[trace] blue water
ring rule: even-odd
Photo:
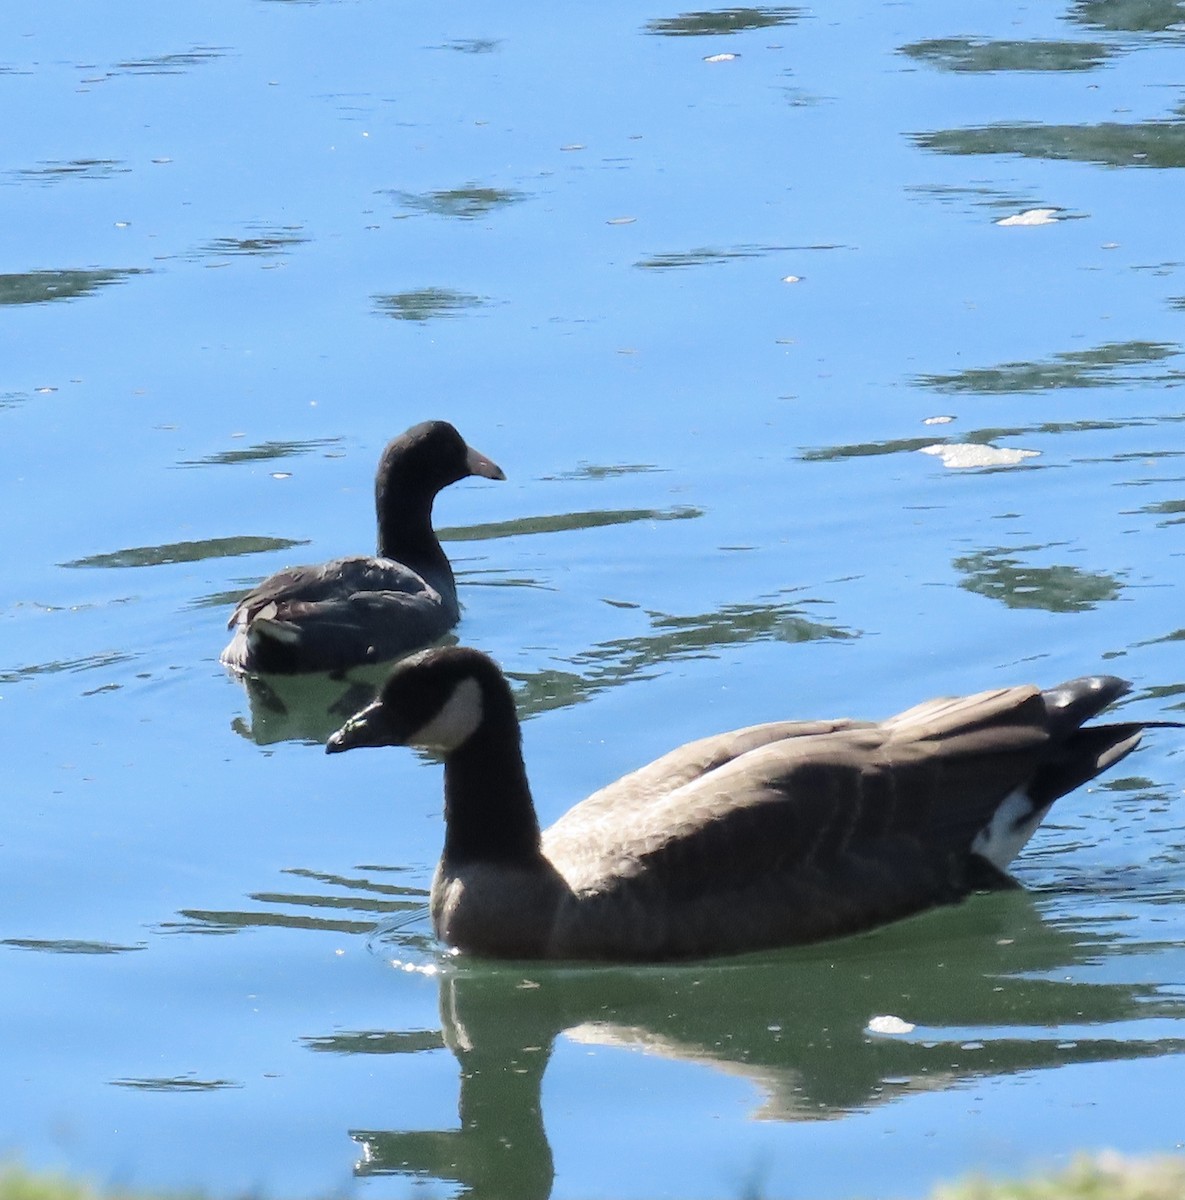
[[[1161,1152],[1185,1145],[1185,755],[1179,735],[1160,730],[1114,774],[1061,803],[1018,867],[1028,892],[982,899],[844,943],[720,963],[636,970],[498,966],[452,960],[432,944],[423,905],[441,838],[439,767],[402,751],[325,758],[333,685],[251,697],[217,665],[233,597],[279,566],[370,549],[372,469],[386,439],[417,420],[447,417],[509,476],[451,487],[436,505],[466,610],[457,636],[492,653],[515,679],[534,791],[545,822],[609,779],[698,734],[784,716],[883,715],[933,694],[1110,669],[1135,683],[1125,715],[1179,720],[1184,706],[1185,314],[1185,6],[1175,3],[829,5],[678,13],[612,3],[571,11],[350,0],[78,5],[11,0],[0,12],[0,202],[0,512],[0,712],[7,780],[0,812],[0,1154],[122,1186],[295,1196],[919,1196],[943,1177],[1061,1162],[1082,1147]],[[871,1018],[893,1015],[916,1027],[898,1036],[868,1033]]]

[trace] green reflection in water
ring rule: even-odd
[[[1185,2],[1181,0],[1078,0],[1071,7],[1070,18],[1078,23],[1095,28],[1119,32],[1167,32],[1185,26]]]
[[[1174,794],[1170,786],[1160,785],[1145,776],[1128,776],[1115,779],[1105,779],[1099,780],[1091,786],[1097,786],[1101,791],[1118,793],[1125,796],[1137,794],[1140,802],[1146,805],[1156,802],[1163,805],[1173,802]],[[1147,897],[1150,903],[1156,903],[1159,898],[1149,893]],[[1151,700],[1155,697],[1141,695],[1141,700]],[[1154,856],[1152,860],[1154,863],[1159,856]],[[1169,887],[1171,892],[1173,886],[1170,880]],[[1174,706],[1159,706],[1170,708]]]
[[[441,541],[481,541],[509,537],[572,531],[648,521],[662,521],[692,519],[703,516],[703,510],[688,505],[665,510],[646,509],[604,510],[523,517],[508,521],[442,528],[437,533]]]
[[[1047,200],[1005,192],[982,186],[933,185],[910,185],[905,190],[913,197],[947,206],[956,205],[965,210],[986,209],[991,212],[993,223],[1003,225],[1009,221],[1014,225],[1026,223],[1018,219],[1024,214],[1029,214],[1031,221],[1035,215],[1039,217],[1036,223],[1048,224],[1085,219],[1089,214],[1064,208]]]
[[[73,673],[103,668],[133,661],[139,656],[123,652],[111,651],[75,659],[50,661],[0,672],[0,683],[16,683],[33,677],[63,673]]]
[[[501,39],[475,38],[468,38],[464,39],[455,39],[445,44],[442,48],[468,54],[484,54],[494,52],[501,43]]]
[[[51,939],[9,938],[0,940],[0,944],[16,948],[60,954],[83,955],[109,955],[127,953],[145,949],[145,944],[125,945],[105,942],[74,939]]]
[[[220,452],[197,459],[180,461],[177,465],[181,467],[196,467],[276,460],[307,455],[326,446],[339,445],[343,439],[339,437],[284,441],[268,441],[237,449]]]
[[[175,75],[182,74],[194,67],[219,59],[227,53],[227,47],[205,47],[199,46],[185,52],[172,53],[127,60],[115,64],[108,74],[157,75]]]
[[[180,914],[187,922],[166,922],[159,927],[161,932],[174,933],[232,934],[247,929],[270,927],[364,935],[373,932],[377,926],[377,922],[308,917],[297,914],[240,910],[182,909]]]
[[[376,928],[377,922],[309,917],[299,914],[259,911],[233,910],[181,909],[180,914],[186,922],[165,922],[158,927],[161,932],[172,933],[232,934],[245,929],[272,927],[350,934],[369,934]]]
[[[646,23],[645,31],[650,34],[666,36],[711,36],[726,35],[748,30],[768,28],[790,24],[802,17],[803,9],[792,7],[750,7],[691,12],[674,17],[654,19]]]
[[[40,163],[36,168],[28,168],[7,172],[7,177],[12,180],[53,184],[68,179],[106,179],[118,174],[130,173],[131,168],[117,160],[93,159],[79,159],[67,161],[49,161]]]
[[[403,868],[358,867],[369,874],[350,876],[291,867],[283,872],[325,887],[324,892],[258,892],[247,897],[263,908],[226,910],[180,909],[181,921],[164,922],[155,928],[162,933],[233,934],[249,928],[273,927],[368,935],[381,927],[394,929],[426,951],[431,939],[428,923],[428,894],[421,889],[377,881],[369,876],[373,873],[400,873]],[[423,927],[419,936],[407,932],[412,923]],[[321,915],[327,909],[343,915]]]
[[[542,579],[524,575],[514,575],[500,568],[487,568],[481,569],[469,568],[456,571],[457,579],[468,587],[477,586],[515,588],[546,591],[556,591],[555,585]],[[633,608],[638,606],[623,602],[616,606]],[[612,605],[617,602],[605,601]]]
[[[401,320],[424,322],[434,319],[456,317],[466,311],[481,307],[487,303],[486,299],[475,295],[444,288],[430,287],[391,294],[376,294],[372,298],[378,311],[382,314]]]
[[[959,582],[964,589],[1002,602],[1011,609],[1039,609],[1060,613],[1081,612],[1093,609],[1098,603],[1118,598],[1123,586],[1114,576],[1099,572],[1090,572],[1067,564],[1039,567],[1024,563],[1017,555],[1050,547],[1033,545],[1013,549],[996,548],[957,558],[952,562],[955,569],[967,577]]]
[[[290,548],[308,543],[304,541],[268,537],[238,536],[123,549],[115,552],[90,556],[57,565],[67,568],[116,568],[152,566],[200,561],[213,558],[233,557]]]
[[[204,244],[197,252],[200,256],[223,257],[251,256],[256,257],[276,257],[282,255],[292,248],[308,241],[308,237],[303,235],[301,226],[257,226],[252,233],[243,237],[221,237]]]
[[[818,94],[809,92],[797,86],[788,86],[781,89],[788,103],[795,107],[814,107],[823,103],[826,98]]]
[[[381,1054],[416,1053],[444,1049],[444,1042],[440,1033],[435,1031],[404,1031],[360,1030],[319,1037],[305,1037],[300,1040],[312,1051],[342,1054]]]
[[[372,701],[393,664],[386,662],[351,669],[347,672],[315,673],[304,675],[262,677],[250,675],[236,678],[245,689],[249,706],[249,719],[237,715],[230,724],[233,732],[263,747],[287,740],[320,745],[351,716]],[[455,639],[448,635],[438,644],[451,644]],[[232,593],[231,602],[237,601],[241,593]]]
[[[1185,628],[1181,629],[1175,630],[1166,635],[1136,644],[1142,646],[1153,645],[1170,642],[1185,641]]]
[[[1091,70],[1103,65],[1115,50],[1105,44],[1092,42],[1024,40],[996,40],[960,37],[924,40],[901,47],[901,53],[944,70],[964,72],[1029,71],[1080,71]]]
[[[1103,457],[1083,457],[1075,460],[1088,463],[1097,462],[1139,462],[1145,464],[1154,463],[1161,459],[1168,459],[1185,457],[1185,450],[1166,450],[1157,448],[1120,453]],[[1157,478],[1132,478],[1115,482],[1116,487],[1144,487],[1163,484],[1165,480]],[[1174,481],[1181,481],[1181,476]]]
[[[669,469],[653,464],[625,464],[603,465],[580,463],[574,470],[541,477],[542,481],[561,481],[598,480],[636,474],[661,473]]]
[[[909,135],[919,147],[940,153],[958,155],[1012,154],[1030,158],[1087,162],[1106,166],[1172,168],[1185,167],[1185,121],[1177,119],[1129,123],[1105,122],[1094,125],[1048,125],[1037,123],[1001,123],[988,126],[926,132]]]
[[[541,712],[582,703],[605,689],[659,674],[659,668],[680,660],[716,657],[720,649],[734,645],[773,641],[792,642],[853,639],[859,634],[807,615],[803,610],[811,602],[790,603],[775,601],[762,604],[726,605],[716,611],[697,615],[676,615],[648,612],[652,633],[606,641],[567,659],[573,670],[546,668],[527,674],[512,674],[520,716],[524,719]]]
[[[393,191],[389,193],[401,206],[421,213],[465,219],[473,219],[486,215],[496,209],[509,206],[527,199],[526,193],[514,190],[479,186],[472,183],[463,187],[445,190],[420,193]]]
[[[759,641],[803,642],[830,638],[847,639],[856,635],[838,627],[804,617],[799,609],[784,603],[727,605],[712,613],[689,616],[679,616],[655,613],[651,614],[652,625],[661,633],[652,638],[628,639],[609,645],[658,653],[659,658],[686,657],[697,652],[726,645]],[[586,660],[605,656],[583,656]]]
[[[129,276],[150,273],[142,268],[125,268],[121,269],[76,269],[34,271],[17,274],[0,274],[0,305],[26,305],[73,299],[89,295],[106,286],[125,282]]]
[[[962,206],[971,205],[1009,212],[1016,212],[1040,208],[1056,208],[1056,206],[1043,203],[1033,199],[982,185],[919,184],[907,186],[905,190],[907,194],[946,205],[958,204]],[[1060,215],[1065,210],[1058,210]]]
[[[989,427],[968,431],[960,435],[959,441],[974,444],[987,444],[1004,439],[1033,436],[1118,430],[1134,428],[1157,428],[1163,425],[1185,421],[1185,415],[1150,418],[1134,418],[1126,420],[1090,420],[1070,422],[1042,422],[1027,426],[1007,427]],[[800,461],[834,461],[918,451],[932,445],[952,444],[956,439],[933,436],[926,438],[891,439],[879,442],[848,444],[803,450],[799,456]],[[1164,450],[1160,448],[1122,453],[1102,459],[1086,459],[1081,461],[1121,461],[1185,456],[1185,451]]]
[[[799,456],[800,460],[805,462],[840,461],[849,459],[918,451],[928,446],[936,444],[944,444],[950,439],[929,437],[925,438],[893,439],[880,442],[851,444],[809,449],[802,452]]]
[[[1177,684],[1173,685],[1164,685],[1144,688],[1141,692],[1141,699],[1160,702],[1162,706],[1174,711],[1185,711],[1185,699],[1181,699],[1177,704],[1163,705],[1164,701],[1181,697],[1185,697],[1185,684]],[[1164,641],[1179,640],[1173,637],[1161,639],[1155,641]]]
[[[1169,500],[1145,506],[1138,510],[1141,513],[1155,515],[1164,515],[1171,518],[1157,523],[1160,528],[1185,523],[1185,500]]]
[[[649,270],[667,270],[724,263],[736,260],[762,257],[773,253],[802,250],[832,249],[837,247],[824,245],[799,247],[794,246],[746,244],[727,248],[702,247],[682,252],[661,253],[635,262],[634,267]]]
[[[1136,383],[1174,384],[1185,380],[1185,370],[1177,369],[1135,373],[1120,368],[1146,366],[1180,356],[1181,346],[1170,343],[1134,340],[1106,344],[1086,350],[1057,353],[1047,360],[1008,362],[992,368],[969,369],[947,374],[929,374],[916,377],[915,383],[945,393],[1001,394],[1033,392],[1056,389],[1124,386]]]
[[[246,591],[259,582],[258,576],[241,579],[235,588],[200,596],[190,601],[187,607],[193,609],[224,608],[236,606]]]
[[[459,1123],[437,1130],[351,1129],[363,1151],[356,1173],[439,1181],[474,1196],[548,1197],[554,1180],[554,1160],[547,1137],[543,1076],[557,1037],[588,1047],[628,1047],[654,1057],[712,1068],[752,1084],[760,1100],[753,1117],[785,1121],[827,1120],[914,1095],[1071,1063],[1109,1062],[1179,1053],[1185,1044],[1185,1005],[1148,984],[1100,983],[1084,978],[1110,944],[1043,923],[1030,896],[1020,891],[981,897],[846,941],[710,963],[656,967],[500,964],[454,958],[439,974],[440,1037],[422,1029],[337,1031],[303,1041],[310,1051],[369,1055],[368,1070],[382,1070],[374,1055],[435,1053],[442,1041],[456,1056],[460,1082]],[[897,1015],[916,1027],[904,1036],[873,1036],[867,1023],[881,1014]]]
[[[185,1093],[190,1092],[203,1092],[243,1088],[243,1083],[221,1079],[204,1080],[188,1075],[169,1077],[140,1077],[120,1078],[109,1081],[111,1085],[140,1091]]]

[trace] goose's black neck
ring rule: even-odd
[[[443,858],[450,864],[485,862],[522,865],[535,864],[541,859],[541,836],[523,761],[518,724],[512,713],[512,724],[485,721],[473,735],[446,759],[444,784],[446,833]]]
[[[432,526],[432,513],[434,494],[424,495],[422,490],[403,487],[395,480],[389,480],[385,486],[376,491],[376,507],[378,526],[378,556],[398,561],[414,569],[443,594],[455,597],[455,582],[451,567]]]

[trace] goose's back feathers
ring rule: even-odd
[[[234,634],[221,659],[234,669],[273,673],[334,670],[342,666],[384,661],[423,646],[442,637],[460,616],[455,589],[450,578],[438,590],[412,569],[391,559],[358,556],[337,559],[323,564],[289,568],[270,577],[240,601],[227,624]]]
[[[561,901],[555,941],[584,957],[613,957],[607,931],[621,944],[632,942],[630,957],[675,957],[811,941],[862,929],[957,899],[975,886],[1004,883],[1003,864],[967,852],[1005,798],[1024,786],[1047,743],[1037,689],[1020,688],[924,705],[882,725],[842,721],[765,725],[690,744],[577,804],[543,834],[543,854],[562,874],[573,898]],[[1022,801],[1023,817],[1032,817],[1035,807]]]
[[[435,592],[420,574],[401,563],[381,557],[352,556],[335,559],[323,564],[291,567],[276,573],[254,589],[239,602],[228,622],[228,628],[254,620],[266,606],[275,605],[282,615],[300,611],[300,607],[337,600],[343,595],[365,595],[371,593],[388,592],[412,595]]]
[[[745,832],[736,838],[757,843],[756,823],[781,824],[792,814],[799,833],[792,839],[799,854],[839,849],[827,835],[835,825],[854,837],[924,828],[946,846],[972,836],[985,823],[1001,799],[1032,773],[1037,757],[1049,740],[1044,728],[1041,692],[1020,686],[956,699],[930,701],[879,724],[848,720],[770,723],[717,735],[685,745],[598,791],[565,814],[543,836],[550,859],[566,864],[581,856],[594,861],[604,848],[675,837],[672,830],[710,829],[712,845],[719,850],[732,838],[728,823],[739,811]],[[998,769],[984,771],[988,760]],[[1008,772],[1000,772],[1007,754]]]
[[[378,553],[374,556],[344,557],[323,564],[288,568],[266,579],[239,602],[227,623],[234,633],[220,659],[237,672],[290,673],[333,670],[389,659],[439,640],[460,618],[453,572],[431,526],[432,501],[442,488],[470,475],[503,480],[501,468],[467,445],[453,426],[439,420],[415,426],[390,442],[381,457],[375,483]]]
[[[782,722],[756,726],[691,742],[593,794],[540,834],[522,767],[518,730],[506,682],[488,659],[460,647],[426,652],[396,667],[380,698],[330,739],[329,751],[369,744],[415,744],[432,711],[455,706],[461,680],[480,697],[453,739],[444,738],[447,844],[433,884],[433,917],[438,936],[458,948],[499,956],[650,960],[737,952],[853,933],[989,887],[1015,886],[1005,871],[1058,797],[1117,762],[1138,744],[1141,724],[1081,725],[1128,689],[1124,681],[1103,676],[1069,682],[1048,692],[1022,686],[927,702],[880,723],[858,721]]]

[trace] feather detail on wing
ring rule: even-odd
[[[552,860],[564,862],[569,883],[576,889],[645,873],[649,881],[677,894],[680,880],[692,880],[696,890],[732,891],[761,874],[776,874],[818,866],[833,870],[846,855],[874,861],[912,862],[918,855],[942,861],[967,847],[1004,797],[1031,775],[1047,742],[1039,691],[1017,687],[957,700],[930,701],[879,725],[851,722],[776,723],[694,742],[615,783],[574,808],[544,834],[545,851]]]

